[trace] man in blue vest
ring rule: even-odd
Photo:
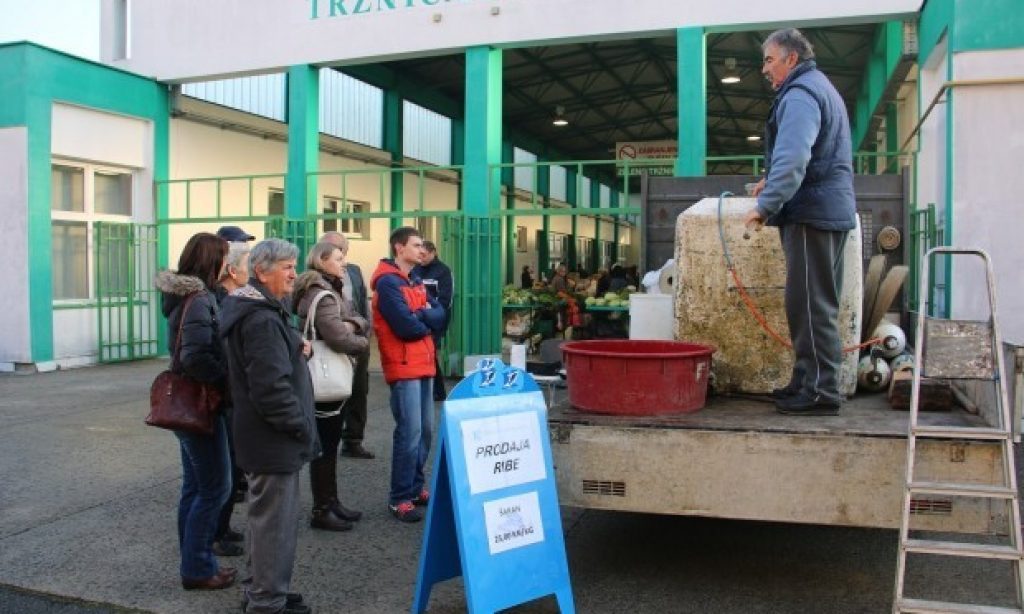
[[[763,224],[778,226],[786,262],[785,308],[795,357],[790,383],[773,391],[779,413],[794,415],[837,415],[843,398],[838,391],[838,373],[843,355],[838,325],[838,311],[843,271],[843,254],[848,232],[855,227],[856,208],[853,187],[852,148],[848,117],[843,99],[822,72],[817,69],[811,44],[798,30],[790,28],[773,32],[762,45],[764,63],[762,71],[776,92],[765,130],[765,177],[754,188],[757,204],[743,220],[748,227]]]

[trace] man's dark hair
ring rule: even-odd
[[[435,244],[432,241],[426,240],[423,243],[423,248],[427,251],[431,253],[436,253],[437,249]]]
[[[211,233],[201,232],[192,236],[185,246],[179,258],[177,274],[194,276],[200,279],[209,290],[214,290],[219,280],[219,276],[224,260],[228,253],[229,245],[227,241]]]
[[[784,28],[776,31],[769,35],[762,45],[762,50],[766,49],[769,45],[774,45],[780,48],[788,55],[789,52],[795,53],[800,61],[812,59],[815,57],[813,47],[807,38],[797,28]]]
[[[397,229],[392,232],[389,238],[389,244],[391,248],[392,257],[397,254],[396,246],[400,245],[404,246],[411,237],[422,237],[418,230],[412,227],[405,226]]]

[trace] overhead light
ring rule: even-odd
[[[724,84],[733,84],[738,83],[742,80],[736,69],[736,58],[725,58],[724,63],[726,71],[720,80]]]
[[[750,135],[746,137],[746,140],[752,142],[756,142],[761,140],[761,136],[759,135]]]
[[[565,116],[564,112],[564,108],[561,104],[555,107],[555,116],[552,122],[553,125],[561,127],[566,126],[570,123]]]

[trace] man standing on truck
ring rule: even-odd
[[[849,123],[844,101],[825,75],[817,69],[811,44],[798,29],[788,28],[773,32],[763,43],[763,73],[777,92],[765,128],[765,176],[754,189],[758,204],[745,216],[745,226],[777,225],[786,262],[785,308],[795,359],[789,384],[772,392],[779,413],[794,415],[837,415],[843,398],[838,391],[838,371],[841,363],[842,349],[837,318],[842,281],[844,248],[848,232],[855,227],[856,210],[853,186],[852,151]]]

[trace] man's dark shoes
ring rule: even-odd
[[[800,388],[788,385],[781,388],[776,388],[771,391],[770,397],[777,400],[784,399],[794,396],[800,393]]]
[[[342,456],[347,457],[363,459],[374,459],[375,455],[363,447],[361,443],[354,443],[350,444],[343,444],[341,454]]]
[[[349,521],[337,516],[331,507],[327,506],[319,507],[313,509],[310,525],[313,528],[332,531],[348,531],[353,528],[353,524]]]
[[[819,395],[813,397],[802,392],[796,395],[783,399],[779,399],[775,402],[778,413],[788,415],[817,416],[829,416],[838,414],[841,405],[840,401]]]
[[[299,593],[288,592],[286,595],[286,602],[284,608],[278,611],[278,614],[310,614],[311,608],[303,602],[303,596]],[[249,602],[248,596],[243,592],[241,606],[242,612],[245,612]]]
[[[213,542],[212,550],[215,555],[223,557],[229,557],[240,556],[245,553],[243,547],[237,543],[224,540]]]
[[[215,590],[227,588],[233,585],[238,571],[234,568],[228,567],[222,567],[216,574],[207,578],[181,578],[182,585],[185,590]]]

